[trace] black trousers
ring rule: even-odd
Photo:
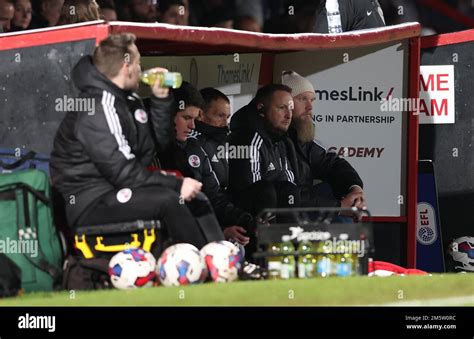
[[[122,203],[118,201],[117,196],[118,191],[113,191],[105,195],[83,214],[79,220],[76,226],[85,226],[141,220],[160,220],[164,226],[173,243],[189,243],[200,249],[209,242],[225,239],[206,197],[202,194],[189,203],[182,203],[177,192],[161,186],[150,186],[132,189],[132,195],[129,201]],[[206,220],[204,225],[199,224],[201,219]]]
[[[256,218],[263,209],[289,208],[300,207],[300,194],[297,186],[289,182],[274,182],[260,181],[249,187],[246,191],[241,193],[237,198],[235,203],[239,207],[249,212]],[[248,234],[250,241],[246,248],[246,259],[250,261],[254,261],[252,255],[257,251],[257,237],[254,232],[250,234]],[[273,223],[278,222],[286,222],[280,218],[279,220],[274,220]]]
[[[255,217],[264,209],[287,208],[300,207],[300,195],[298,187],[289,182],[273,182],[261,181],[254,184],[238,196],[236,203],[239,207],[249,212]]]

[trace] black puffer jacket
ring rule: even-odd
[[[257,114],[256,106],[254,100],[251,103],[235,113],[231,120],[231,133],[228,138],[229,147],[234,147],[235,157],[230,152],[229,161],[229,190],[234,199],[239,199],[240,194],[253,184],[260,181],[267,181],[271,182],[286,181],[290,182],[296,185],[298,174],[297,161],[295,149],[293,143],[286,134],[278,135],[269,132],[265,125],[264,119]],[[239,154],[239,148],[244,151],[244,154]]]
[[[102,196],[112,191],[124,188],[135,188],[147,185],[158,185],[180,191],[182,180],[156,172],[150,172],[145,168],[151,163],[155,151],[166,148],[172,137],[171,121],[173,98],[161,99],[152,97],[149,115],[144,111],[142,102],[134,93],[120,89],[97,70],[90,56],[86,56],[75,66],[72,76],[75,85],[81,92],[79,97],[95,103],[95,112],[68,112],[61,124],[55,138],[51,159],[51,174],[53,185],[62,195],[66,203],[66,214],[70,225],[74,225],[85,210]]]
[[[297,182],[300,189],[302,204],[308,207],[314,207],[318,197],[315,196],[315,189],[313,183],[314,179],[321,180],[330,184],[336,199],[340,200],[343,196],[347,194],[352,186],[357,185],[363,188],[363,183],[360,177],[356,171],[346,160],[341,158],[334,153],[329,153],[322,147],[315,142],[309,142],[303,143],[298,140],[296,130],[290,127],[289,135],[295,145],[298,162],[298,170],[299,176]]]
[[[227,189],[229,178],[229,170],[225,144],[225,141],[228,134],[228,128],[224,127],[214,127],[196,120],[196,127],[186,142],[185,149],[188,165],[193,173],[193,177],[203,183],[203,191],[209,198],[214,208],[217,217],[221,225],[224,227],[236,225],[242,226],[248,229],[253,227],[253,219],[250,214],[236,207],[230,200],[228,196]]]

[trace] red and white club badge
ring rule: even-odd
[[[141,109],[137,109],[134,114],[135,119],[139,122],[143,124],[144,124],[148,122],[148,116],[146,112],[145,111]]]
[[[128,188],[124,188],[119,191],[118,192],[116,196],[117,200],[121,203],[126,203],[131,199],[132,195],[132,190]]]
[[[194,168],[198,168],[200,165],[200,158],[196,155],[191,155],[190,157],[189,155],[188,161],[189,165]]]

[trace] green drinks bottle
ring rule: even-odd
[[[339,239],[338,245],[336,251],[337,251],[336,262],[336,275],[338,276],[345,277],[354,275],[354,262],[353,257],[352,250],[348,244],[348,234],[340,234]]]
[[[283,240],[281,251],[282,255],[281,266],[281,273],[280,275],[281,279],[291,279],[295,277],[296,268],[295,257],[294,255],[295,249],[289,235],[282,236],[282,242]]]
[[[271,243],[268,248],[268,252],[272,254],[268,257],[268,279],[272,280],[276,280],[280,279],[281,269],[281,264],[282,258],[281,254],[282,244],[280,243]]]
[[[304,279],[313,277],[315,273],[315,256],[311,253],[313,250],[311,240],[310,242],[306,236],[306,238],[302,238],[302,240],[299,244],[298,249],[298,278]]]
[[[141,74],[140,78],[142,82],[152,87],[157,81],[160,83],[160,87],[167,87],[175,89],[181,87],[183,80],[181,73],[171,72],[162,72],[151,70],[146,70]]]
[[[316,258],[317,263],[317,267],[316,272],[317,272],[317,276],[322,277],[328,277],[334,274],[335,258],[332,247],[332,243],[329,239],[329,237],[326,238],[328,239],[324,239],[315,244],[315,252],[319,252]]]

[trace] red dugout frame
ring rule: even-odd
[[[278,34],[274,35],[213,28],[183,27],[161,24],[122,23],[118,22],[107,23],[100,21],[15,33],[0,34],[0,50],[7,50],[88,39],[96,39],[96,44],[111,34],[129,32],[137,35],[137,44],[143,56],[176,55],[205,55],[235,53],[262,53],[260,84],[272,82],[274,55],[281,52],[351,48],[405,40],[409,40],[408,95],[415,100],[419,95],[420,39],[421,26],[417,23],[406,24],[378,29],[344,33],[339,35],[305,34],[283,35]],[[371,221],[379,223],[403,223],[407,225],[407,266],[413,268],[416,264],[416,222],[418,143],[418,116],[408,111],[407,149],[407,178],[406,216],[398,217],[372,217]],[[432,40],[423,40],[424,47]]]

